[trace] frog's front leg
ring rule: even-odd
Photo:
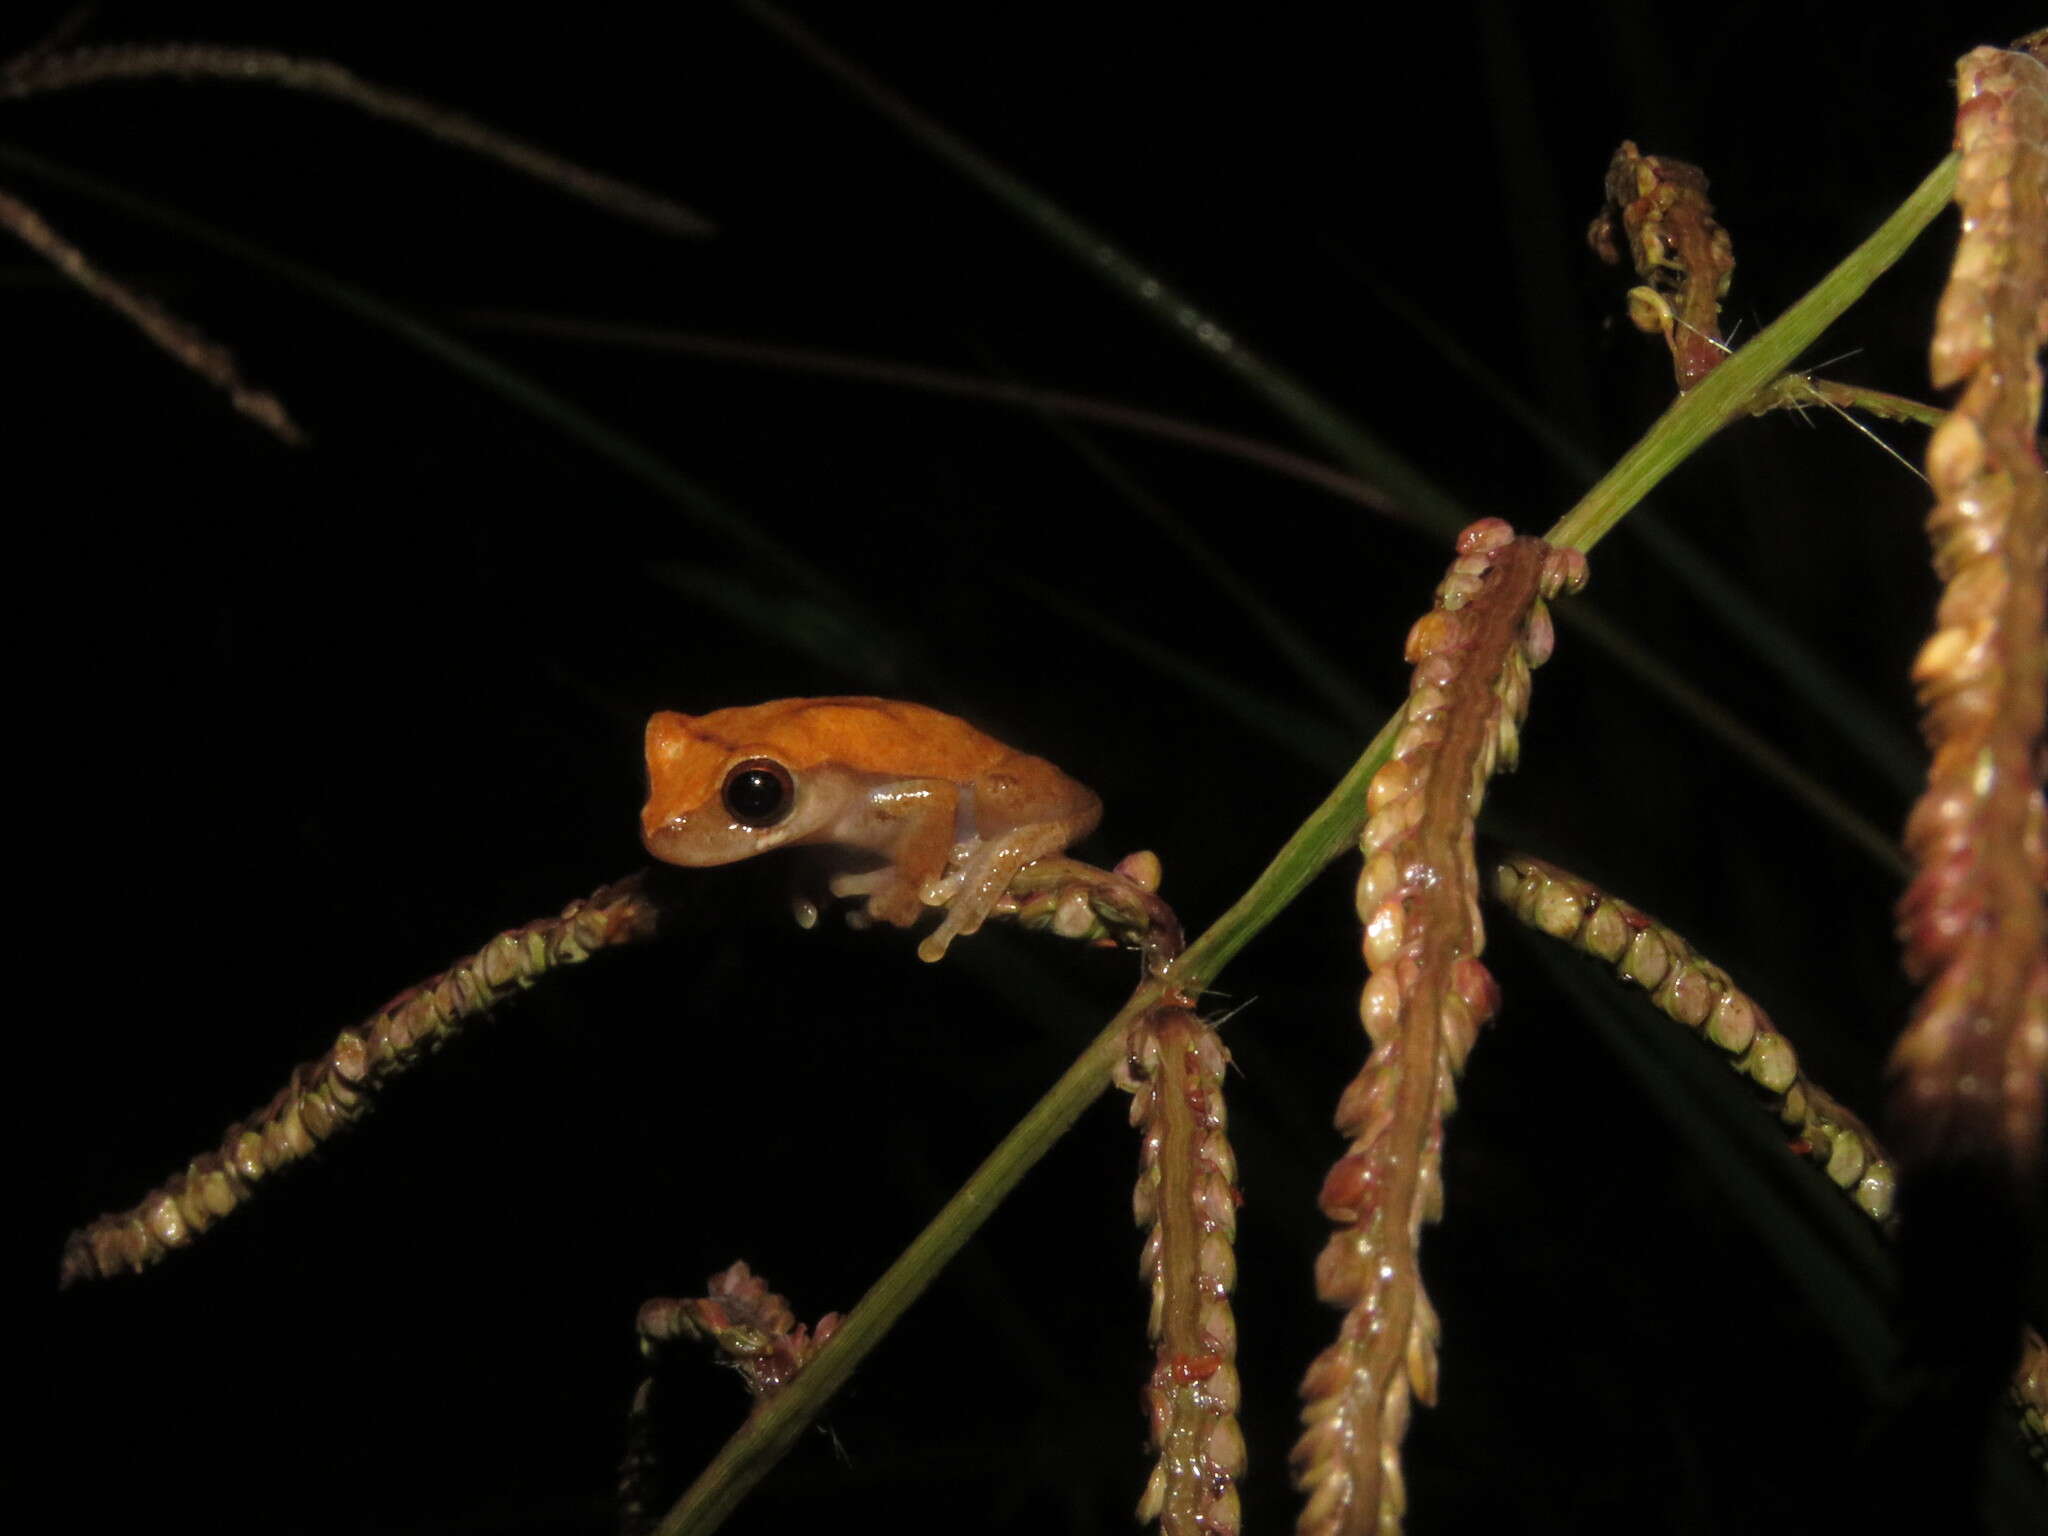
[[[925,890],[943,875],[956,840],[961,798],[958,785],[943,779],[894,780],[874,787],[865,797],[861,815],[864,843],[876,849],[885,862],[865,869],[840,869],[828,878],[828,888],[833,897],[850,901],[865,900],[868,918],[901,927],[912,927],[925,912]]]
[[[860,870],[842,870],[827,877],[826,888],[833,900],[854,904],[859,910],[847,912],[848,926],[865,927],[871,921],[884,921],[898,927],[907,927],[915,923],[924,910],[915,890],[891,864]]]

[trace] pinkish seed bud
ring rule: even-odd
[[[1470,524],[1459,533],[1456,546],[1459,554],[1463,555],[1498,549],[1513,541],[1515,535],[1511,526],[1504,520],[1497,518],[1485,518]]]
[[[1422,796],[1411,795],[1388,804],[1379,814],[1371,816],[1361,837],[1361,849],[1368,857],[1408,836],[1419,821],[1423,807]]]
[[[1582,948],[1611,964],[1619,960],[1629,944],[1631,931],[1620,911],[1611,904],[1603,902],[1590,913],[1577,941]]]
[[[1637,934],[1631,945],[1621,973],[1624,979],[1646,988],[1653,988],[1662,982],[1671,964],[1670,953],[1663,939],[1654,930],[1646,929]]]
[[[1247,1466],[1246,1450],[1241,1431],[1235,1417],[1226,1417],[1220,1421],[1210,1435],[1207,1450],[1207,1457],[1215,1471],[1222,1476],[1234,1480],[1241,1476]]]
[[[1422,690],[1446,690],[1456,681],[1457,665],[1453,658],[1447,655],[1431,655],[1415,665],[1411,678],[1411,695],[1409,710],[1411,716],[1418,712],[1417,703],[1412,694]]]
[[[1568,941],[1575,936],[1583,920],[1583,905],[1580,895],[1564,882],[1556,882],[1539,878],[1540,882],[1533,890],[1524,885],[1522,912],[1541,931],[1555,938]]]
[[[1297,1471],[1297,1483],[1307,1488],[1309,1496],[1296,1528],[1303,1532],[1318,1532],[1337,1529],[1343,1513],[1343,1504],[1353,1491],[1351,1479],[1332,1468],[1326,1474],[1319,1459]]]
[[[1760,1031],[1741,1066],[1749,1077],[1769,1092],[1784,1093],[1798,1076],[1797,1057],[1783,1036],[1773,1031]]]
[[[1434,1406],[1437,1400],[1438,1382],[1438,1355],[1433,1343],[1425,1330],[1417,1328],[1411,1331],[1405,1361],[1409,1382],[1416,1398],[1426,1405]]]
[[[1370,1040],[1377,1046],[1390,1038],[1400,1019],[1402,995],[1397,972],[1393,970],[1380,970],[1369,979],[1361,993],[1360,1012],[1362,1024]]]
[[[1224,1413],[1235,1413],[1241,1405],[1242,1389],[1238,1370],[1226,1360],[1219,1360],[1215,1369],[1203,1382],[1203,1404],[1212,1411]]]
[[[1383,849],[1365,862],[1361,870],[1356,893],[1356,903],[1361,921],[1366,921],[1383,902],[1396,895],[1401,885],[1401,873],[1397,862],[1389,851]]]
[[[1380,1134],[1391,1117],[1381,1073],[1375,1071],[1358,1074],[1344,1089],[1333,1118],[1335,1128],[1355,1143],[1370,1142]]]
[[[1562,593],[1576,593],[1585,587],[1589,579],[1589,568],[1584,552],[1564,547],[1552,547],[1547,553],[1539,587],[1545,597],[1552,597]]]
[[[1156,892],[1160,887],[1163,876],[1163,867],[1157,854],[1149,850],[1140,850],[1127,855],[1115,865],[1114,872],[1149,892]]]
[[[1661,1009],[1674,1019],[1692,1028],[1697,1028],[1706,1021],[1715,1001],[1714,988],[1696,966],[1686,965],[1675,969],[1659,990],[1656,999]]]
[[[1165,1460],[1156,1462],[1134,1514],[1139,1525],[1149,1525],[1159,1518],[1164,1508],[1167,1483],[1167,1470]]]
[[[1487,967],[1477,959],[1462,958],[1454,963],[1450,976],[1451,986],[1471,1010],[1474,1022],[1481,1025],[1494,1017],[1499,1008],[1500,994],[1498,986]]]
[[[1199,1309],[1196,1320],[1197,1329],[1214,1351],[1227,1359],[1234,1358],[1237,1348],[1237,1337],[1234,1316],[1227,1302],[1217,1297],[1206,1302]]]
[[[1050,927],[1055,936],[1070,939],[1078,939],[1090,933],[1097,924],[1089,893],[1084,888],[1076,887],[1063,892],[1056,901]]]
[[[1225,1295],[1234,1290],[1237,1276],[1237,1263],[1233,1246],[1223,1233],[1215,1232],[1206,1237],[1201,1245],[1198,1261],[1199,1271],[1204,1284]]]
[[[1554,623],[1545,604],[1539,599],[1532,607],[1526,620],[1521,640],[1521,653],[1530,666],[1542,666],[1553,653],[1555,642]]]
[[[1363,945],[1364,952],[1368,965],[1375,971],[1385,968],[1400,950],[1405,933],[1406,915],[1403,903],[1397,899],[1383,901],[1366,922]]]
[[[179,1247],[189,1240],[189,1235],[175,1199],[167,1194],[160,1194],[143,1208],[141,1214],[143,1222],[150,1235],[167,1247]]]
[[[1390,760],[1379,769],[1369,785],[1367,797],[1367,816],[1375,816],[1388,805],[1409,793],[1413,786],[1416,771],[1410,763],[1398,760]]]
[[[1325,1216],[1334,1222],[1350,1224],[1359,1222],[1373,1201],[1375,1179],[1369,1161],[1363,1153],[1353,1152],[1339,1159],[1326,1176],[1319,1198],[1319,1207]]]
[[[1732,1055],[1740,1055],[1750,1047],[1757,1030],[1756,1012],[1747,997],[1731,989],[1718,999],[1706,1027],[1707,1039]]]
[[[1415,621],[1405,641],[1404,659],[1413,664],[1426,657],[1437,656],[1454,649],[1463,643],[1463,625],[1457,615],[1434,607]]]
[[[1371,1282],[1371,1263],[1361,1250],[1362,1244],[1357,1233],[1349,1228],[1333,1234],[1317,1258],[1314,1269],[1316,1290],[1319,1299],[1332,1306],[1351,1307],[1364,1295]]]

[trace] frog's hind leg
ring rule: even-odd
[[[967,864],[957,893],[953,895],[940,925],[919,944],[918,955],[927,962],[940,960],[955,937],[976,932],[1020,870],[1037,860],[1063,851],[1074,834],[1067,822],[1054,822],[1015,830],[1002,838],[985,843]]]

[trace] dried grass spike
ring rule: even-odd
[[[376,84],[331,61],[257,49],[207,44],[111,44],[61,51],[38,50],[0,67],[0,99],[22,98],[104,82],[163,78],[263,84],[330,98],[489,159],[620,216],[679,236],[699,237],[715,232],[709,220],[671,199],[589,169],[431,101]]]
[[[498,1004],[554,969],[579,963],[601,948],[642,939],[654,931],[655,909],[633,879],[572,903],[559,915],[500,935],[447,972],[399,995],[363,1025],[342,1031],[325,1057],[298,1066],[271,1103],[228,1130],[217,1148],[192,1160],[183,1171],[127,1211],[105,1215],[68,1237],[60,1266],[60,1285],[142,1271],[184,1245],[244,1204],[264,1178],[300,1160],[369,1110],[382,1086],[408,1069],[424,1052],[444,1042],[463,1021]]]
[[[1610,163],[1605,182],[1607,202],[1588,231],[1589,243],[1603,261],[1618,265],[1623,257],[1614,237],[1618,218],[1631,263],[1646,285],[1629,292],[1630,321],[1646,333],[1663,335],[1671,351],[1679,391],[1690,390],[1729,352],[1719,333],[1719,302],[1728,292],[1735,263],[1730,238],[1713,217],[1706,176],[1698,167],[1671,157],[1643,155],[1632,141],[1624,141]]]
[[[0,224],[84,292],[124,318],[167,355],[226,395],[234,408],[288,444],[301,445],[306,439],[279,399],[246,383],[231,353],[145,295],[107,273],[20,200],[0,190]]]
[[[1662,1012],[1688,1028],[1754,1084],[1785,1130],[1792,1149],[1816,1163],[1859,1210],[1884,1227],[1891,1224],[1897,1180],[1892,1162],[1864,1123],[1801,1073],[1796,1054],[1764,1009],[1736,987],[1725,971],[1698,954],[1685,939],[1644,912],[1558,866],[1521,852],[1504,856],[1494,868],[1494,893],[1525,923],[1611,965],[1621,979],[1643,989]]]
[[[828,1312],[813,1329],[797,1321],[790,1304],[742,1261],[708,1278],[706,1295],[700,1298],[656,1298],[643,1304],[636,1320],[643,1353],[652,1358],[664,1345],[684,1340],[706,1344],[725,1363],[738,1371],[758,1406],[784,1388],[837,1330],[841,1314]]]
[[[2036,1329],[2028,1327],[2023,1329],[2021,1359],[2013,1379],[2011,1394],[2030,1457],[2044,1473],[2048,1473],[2048,1343]]]
[[[1539,540],[1516,538],[1505,522],[1491,518],[1465,529],[1432,609],[1411,628],[1405,655],[1415,664],[1403,729],[1370,787],[1357,899],[1370,975],[1359,1008],[1373,1050],[1340,1101],[1335,1121],[1351,1143],[1323,1183],[1320,1206],[1337,1226],[1316,1263],[1316,1287],[1323,1300],[1347,1309],[1336,1342],[1315,1361],[1303,1383],[1305,1431],[1292,1453],[1296,1481],[1309,1495],[1298,1528],[1307,1535],[1397,1531],[1407,1501],[1398,1452],[1414,1399],[1435,1401],[1438,1319],[1421,1287],[1416,1253],[1421,1225],[1442,1212],[1441,1128],[1454,1103],[1454,1076],[1499,998],[1484,965],[1472,831],[1487,777],[1513,754],[1531,666],[1549,652],[1550,633],[1538,594],[1563,590],[1575,569]]]
[[[1162,873],[1158,857],[1147,850],[1128,855],[1109,871],[1065,855],[1046,856],[1027,865],[1015,875],[990,915],[1013,918],[1025,928],[1097,945],[1119,945],[1139,951],[1148,975],[1162,976],[1184,947],[1182,928],[1174,911],[1157,893]]]
[[[2048,479],[2036,444],[2043,383],[2038,352],[2048,337],[2048,67],[2027,54],[1980,47],[1958,64],[1958,201],[1964,222],[1954,266],[1938,310],[1930,367],[1937,385],[1964,384],[1955,408],[1929,441],[1926,471],[1938,499],[1928,521],[1936,568],[1947,584],[1934,632],[1913,667],[1933,756],[1926,791],[1909,818],[1905,842],[1919,869],[1898,911],[1907,972],[1924,988],[1891,1061],[1894,1117],[1904,1153],[1919,1160],[1987,1160],[2029,1182],[2039,1171],[2048,1080],[2048,819],[2040,784],[2048,680]]]
[[[836,1332],[842,1320],[839,1313],[826,1314],[813,1329],[797,1322],[791,1306],[741,1261],[707,1280],[707,1294],[699,1298],[655,1298],[641,1305],[636,1321],[641,1353],[652,1365],[680,1341],[705,1345],[715,1359],[737,1371],[758,1409],[788,1385]],[[619,1528],[627,1536],[637,1536],[655,1526],[654,1512],[663,1504],[659,1487],[662,1457],[653,1411],[659,1376],[652,1372],[638,1385],[628,1414],[626,1444],[619,1469]]]
[[[1157,1353],[1145,1397],[1157,1460],[1137,1508],[1141,1522],[1157,1521],[1166,1536],[1234,1536],[1241,1522],[1235,1483],[1245,1468],[1245,1447],[1235,1415],[1242,1393],[1235,1365],[1236,1332],[1228,1298],[1235,1285],[1236,1165],[1225,1131],[1222,1084],[1228,1056],[1214,1030],[1185,1007],[1170,1003],[1150,1010],[1132,1029],[1119,1083],[1134,1095],[1130,1120],[1141,1133],[1140,1167],[1133,1209],[1147,1230],[1139,1273],[1151,1288],[1148,1332]]]

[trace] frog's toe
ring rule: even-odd
[[[948,912],[938,927],[921,941],[918,947],[918,954],[921,960],[928,962],[936,962],[944,957],[953,938],[961,933],[973,931],[963,926],[959,920],[960,912],[957,907]]]
[[[901,928],[913,926],[923,915],[926,910],[913,891],[900,884],[879,888],[868,897],[867,910],[871,918]]]

